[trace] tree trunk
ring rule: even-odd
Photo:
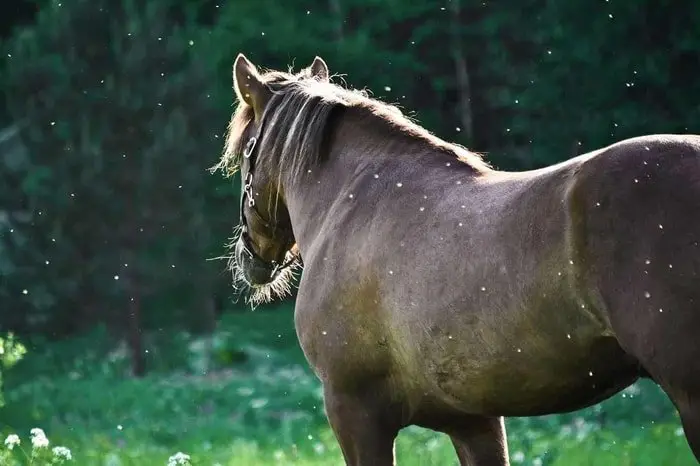
[[[128,281],[129,301],[127,316],[127,330],[128,336],[127,338],[131,355],[132,363],[132,374],[136,377],[141,377],[145,375],[145,359],[142,334],[141,321],[140,294],[135,276],[131,274]]]
[[[336,42],[339,43],[343,41],[344,35],[343,20],[342,11],[341,7],[340,0],[329,0],[329,4],[331,12],[333,17],[334,23],[334,33]]]
[[[449,2],[451,13],[450,29],[451,43],[451,51],[454,63],[459,96],[458,104],[459,112],[459,119],[466,137],[469,142],[473,142],[473,122],[471,106],[471,96],[470,81],[467,62],[462,48],[460,31],[461,27],[460,8],[460,0],[453,0]]]

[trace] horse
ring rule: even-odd
[[[395,440],[400,430],[412,424],[449,435],[461,466],[508,466],[509,457],[503,417],[543,415],[568,412],[597,404],[642,378],[650,378],[664,390],[678,410],[686,439],[696,458],[700,456],[700,245],[700,135],[652,134],[621,140],[550,166],[524,171],[497,170],[480,154],[437,137],[397,107],[370,97],[367,92],[334,83],[326,63],[320,56],[298,73],[260,69],[241,53],[233,64],[233,86],[238,104],[230,120],[222,153],[212,171],[241,175],[240,228],[228,255],[236,286],[245,287],[251,305],[287,296],[296,277],[295,331],[306,359],[322,385],[325,413],[348,466],[395,465]]]

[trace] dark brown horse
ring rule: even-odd
[[[304,261],[294,315],[297,333],[306,357],[323,384],[327,414],[348,466],[381,466],[394,464],[393,442],[401,428],[414,424],[449,434],[462,465],[501,466],[509,464],[503,416],[530,416],[571,411],[598,403],[642,377],[651,377],[669,396],[680,413],[687,439],[697,458],[700,451],[700,137],[689,135],[655,135],[626,140],[547,168],[517,173],[495,170],[470,151],[437,138],[404,117],[398,109],[330,83],[327,65],[319,58],[300,73],[260,72],[241,54],[234,64],[234,86],[240,102],[231,121],[224,155],[218,166],[231,174],[240,168],[243,181],[241,227],[231,262],[238,280],[251,288],[253,301],[271,299],[287,290],[292,268]]]

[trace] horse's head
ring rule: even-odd
[[[241,186],[239,234],[233,245],[233,252],[230,263],[237,284],[252,287],[251,301],[265,301],[288,292],[294,266],[298,265],[298,252],[293,250],[296,242],[285,200],[278,164],[273,163],[274,157],[267,153],[271,146],[263,143],[267,135],[274,139],[277,128],[270,116],[274,111],[275,101],[274,96],[280,94],[279,87],[286,83],[308,80],[329,81],[328,69],[322,58],[316,57],[311,66],[294,75],[275,71],[262,73],[243,55],[239,54],[234,63],[233,75],[234,87],[239,103],[230,122],[224,157],[219,165],[233,172],[240,168]]]

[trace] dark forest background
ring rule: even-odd
[[[651,132],[692,132],[700,121],[700,107],[696,98],[700,89],[700,4],[667,0],[614,1],[570,0],[467,1],[389,0],[308,0],[237,2],[148,0],[5,1],[0,9],[3,54],[0,63],[2,86],[0,162],[0,328],[20,334],[63,338],[102,324],[137,345],[140,330],[183,327],[196,331],[211,331],[221,310],[243,306],[231,303],[230,281],[221,261],[207,260],[219,256],[237,218],[237,186],[207,171],[220,154],[225,127],[232,108],[231,67],[239,50],[264,67],[306,66],[318,54],[351,86],[369,88],[374,96],[400,105],[436,134],[484,153],[497,168],[521,170],[544,166],[623,138]]]
[[[319,54],[348,86],[369,89],[375,97],[396,104],[437,135],[481,153],[498,169],[527,170],[552,164],[625,138],[649,133],[697,132],[700,122],[700,2],[673,0],[282,0],[4,0],[0,5],[0,334],[0,375],[6,375],[7,407],[0,414],[0,431],[44,423],[62,436],[111,456],[127,437],[120,429],[131,421],[140,446],[127,454],[140,459],[183,444],[204,453],[219,435],[219,458],[227,458],[230,434],[269,439],[271,459],[279,445],[298,446],[311,441],[309,418],[323,424],[317,387],[297,347],[291,319],[292,300],[254,312],[236,299],[221,256],[238,218],[239,182],[207,171],[218,159],[234,101],[231,72],[235,55],[241,51],[260,66],[278,69],[306,67]],[[602,432],[590,448],[629,453],[650,462],[604,462],[591,464],[693,464],[687,455],[678,461],[673,445],[682,440],[672,408],[659,390],[634,387],[610,404],[587,411],[584,417],[511,421],[514,458],[535,458],[534,464],[583,465],[562,452],[564,438],[583,439],[595,425]],[[432,438],[418,436],[413,451],[454,456],[448,445],[431,451]],[[230,417],[208,417],[214,413],[246,420],[236,432]],[[645,445],[669,447],[658,458]],[[23,357],[25,344],[28,358],[12,371],[5,371]],[[626,404],[633,396],[645,400],[639,405]],[[293,429],[284,422],[293,414],[297,423]],[[85,439],[99,431],[99,442]],[[642,423],[650,428],[638,437]]]

